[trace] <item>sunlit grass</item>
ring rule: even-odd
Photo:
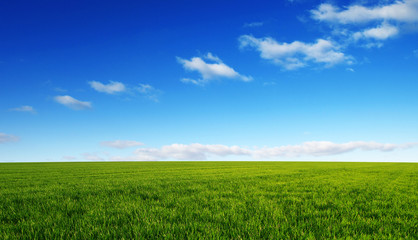
[[[146,162],[142,163],[34,163],[0,164],[0,238],[7,239],[25,238],[32,239],[54,239],[61,238],[88,239],[103,238],[116,239],[145,238],[149,239],[162,238],[180,239],[184,238],[283,239],[307,238],[312,239],[334,238],[373,239],[417,239],[418,233],[417,205],[418,175],[418,165],[402,163],[296,163],[271,162]]]

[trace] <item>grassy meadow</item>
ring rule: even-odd
[[[331,238],[354,239],[417,239],[418,233],[417,205],[418,201],[418,164],[410,163],[332,163],[246,162],[99,162],[91,163],[0,163],[0,239],[7,239],[205,239],[318,239]]]

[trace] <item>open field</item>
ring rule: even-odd
[[[20,163],[0,164],[0,236],[4,239],[57,239],[61,238],[88,239],[104,238],[115,239],[144,238],[148,239],[163,238],[175,239],[188,238],[216,239],[220,238],[247,239],[312,239],[335,238],[372,239],[417,239],[418,233],[417,205],[418,181],[418,164],[409,163],[304,163],[270,162],[125,162],[121,163]]]

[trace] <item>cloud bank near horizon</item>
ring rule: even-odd
[[[252,148],[248,148],[237,146],[230,146],[219,144],[202,144],[198,143],[186,144],[176,144],[166,145],[159,148],[139,148],[134,151],[132,155],[127,157],[115,156],[109,158],[109,160],[155,161],[162,160],[208,160],[212,157],[241,156],[246,156],[256,160],[271,160],[285,158],[296,158],[304,156],[309,156],[316,157],[337,155],[354,151],[374,151],[387,152],[396,150],[407,149],[418,145],[418,143],[395,144],[374,142],[356,141],[344,143],[335,143],[328,141],[312,141],[306,142],[299,145],[289,145],[272,147]]]

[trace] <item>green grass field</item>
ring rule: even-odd
[[[154,239],[158,238],[179,239],[317,239],[332,238],[355,239],[417,239],[418,233],[417,205],[418,179],[418,163],[305,163],[271,162],[124,162],[120,163],[20,163],[0,164],[0,239],[7,239],[124,239]]]

